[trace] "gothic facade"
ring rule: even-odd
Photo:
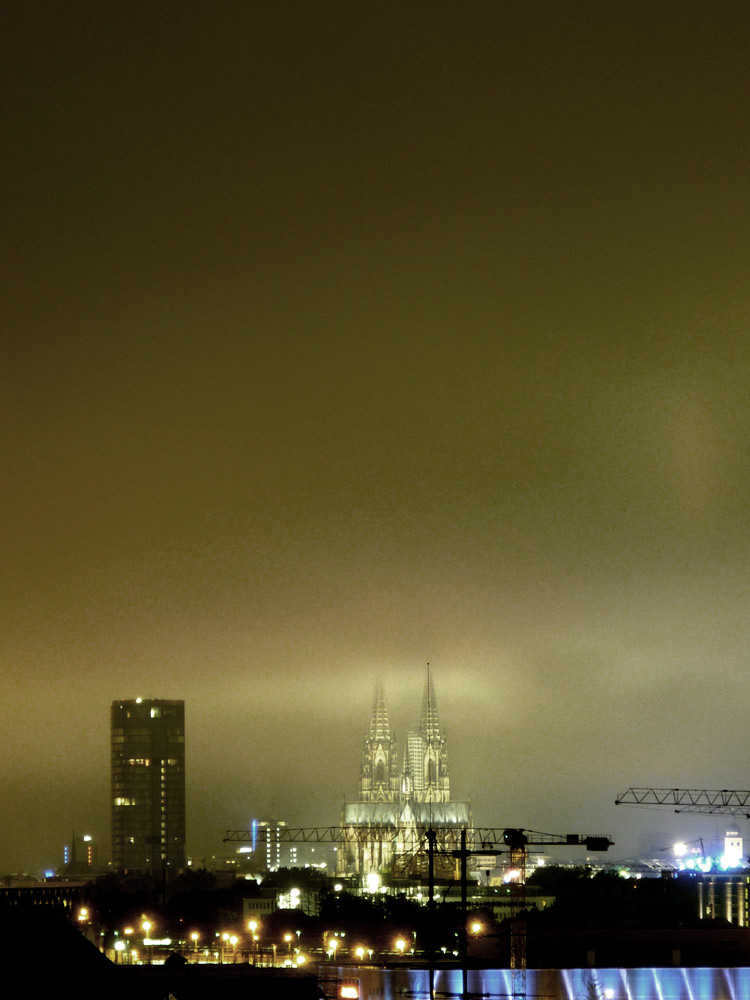
[[[342,841],[339,848],[337,870],[340,875],[388,873],[393,877],[425,876],[427,868],[426,837],[428,829],[435,832],[435,875],[451,877],[456,866],[451,852],[459,847],[461,829],[471,830],[472,822],[470,803],[451,800],[445,735],[439,721],[433,685],[428,668],[419,725],[408,731],[400,761],[396,741],[391,729],[383,687],[377,684],[368,732],[365,738],[357,801],[344,802],[341,817]]]

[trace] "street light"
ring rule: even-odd
[[[253,955],[253,964],[255,964],[255,954],[257,950],[258,935],[257,932],[259,927],[259,923],[257,919],[253,918],[248,921],[248,929],[250,933],[251,941],[251,951]]]
[[[141,925],[144,936],[144,946],[146,946],[150,936],[150,932],[153,925],[151,921],[147,917],[143,917]],[[148,955],[148,963],[150,966],[152,959],[152,949],[150,946],[147,953]]]

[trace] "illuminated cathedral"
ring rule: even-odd
[[[426,831],[435,830],[435,875],[449,878],[456,868],[451,852],[459,847],[461,830],[472,830],[471,803],[451,800],[445,736],[439,721],[433,685],[428,668],[419,725],[407,732],[401,766],[395,738],[392,733],[382,683],[376,686],[370,724],[365,740],[360,776],[358,801],[344,801],[341,819],[342,838],[339,849],[337,867],[339,875],[388,873],[393,877],[422,877],[427,871]]]

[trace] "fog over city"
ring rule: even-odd
[[[383,682],[397,740],[418,720],[428,661],[447,742],[452,794],[471,800],[477,825],[612,834],[615,857],[635,856],[645,845],[724,834],[726,820],[614,807],[615,796],[630,785],[747,789],[750,615],[749,168],[747,10],[733,2],[386,2],[46,3],[30,0],[3,11],[3,257],[1,400],[3,418],[0,874],[58,864],[74,830],[109,848],[109,705],[115,697],[185,699],[188,853],[199,859],[224,851],[223,832],[272,815],[296,826],[337,824],[343,796],[354,797],[376,681]]]

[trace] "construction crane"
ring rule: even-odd
[[[608,836],[571,834],[557,835],[519,829],[505,829],[501,840],[508,850],[511,870],[514,876],[510,881],[510,960],[512,997],[516,1000],[524,1000],[526,993],[526,970],[527,966],[526,943],[526,872],[529,848],[545,846],[559,846],[582,847],[591,852],[605,851],[614,843]]]
[[[466,972],[467,964],[466,914],[467,904],[467,872],[469,856],[490,854],[497,849],[497,853],[508,852],[511,869],[516,873],[510,884],[511,917],[510,922],[510,958],[513,1000],[524,1000],[526,993],[526,891],[525,880],[529,849],[544,846],[582,847],[591,852],[606,851],[613,843],[609,836],[573,834],[555,835],[513,828],[475,828],[460,830],[461,847],[448,853],[460,862],[461,902],[462,907],[463,996],[468,997]],[[339,827],[292,828],[278,828],[279,839],[288,842],[342,843],[351,839],[352,830]],[[422,842],[427,844],[423,849],[428,861],[428,904],[431,915],[434,915],[435,898],[435,880],[436,830],[430,829],[425,831]],[[244,843],[253,841],[253,833],[248,830],[226,830],[224,842]],[[430,978],[430,997],[434,995],[434,958],[432,942],[428,942],[428,959]],[[362,840],[371,839],[375,830],[371,825],[358,832]],[[382,826],[380,833],[393,833],[392,827]]]
[[[750,819],[750,790],[723,790],[664,788],[641,788],[631,787],[617,797],[614,804],[638,805],[656,807],[672,807],[675,813],[689,813],[739,815]]]

